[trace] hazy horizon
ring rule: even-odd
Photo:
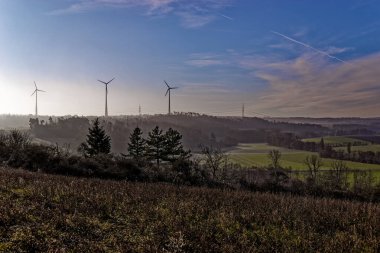
[[[246,116],[305,117],[379,117],[380,98],[380,42],[379,17],[380,5],[373,1],[353,1],[316,2],[310,0],[299,2],[290,1],[186,0],[70,0],[63,1],[27,0],[0,0],[0,9],[0,114],[34,115],[35,98],[31,96],[35,80],[39,88],[48,92],[39,94],[39,114],[44,115],[66,116],[71,115],[104,116],[104,86],[96,80],[107,81],[116,77],[109,87],[109,114],[114,116],[123,115],[137,115],[141,104],[142,114],[167,114],[168,100],[164,80],[180,88],[172,92],[172,111],[229,116],[239,116],[244,102]]]

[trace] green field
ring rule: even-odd
[[[261,167],[269,165],[270,161],[268,157],[268,152],[273,149],[280,150],[282,154],[280,162],[281,166],[285,168],[289,168],[295,170],[303,170],[307,169],[304,163],[305,158],[309,155],[316,154],[318,153],[303,151],[293,150],[267,145],[269,144],[262,143],[258,144],[240,144],[228,153],[231,160],[234,162],[246,167]],[[373,164],[369,164],[347,161],[347,166],[351,169],[378,170],[380,171],[380,165]],[[324,158],[323,161],[323,165],[322,169],[330,169],[332,162],[336,161],[333,159]]]
[[[360,142],[364,144],[362,145],[369,144],[371,143],[369,142],[358,139],[342,136],[325,136],[323,137],[325,145],[326,144],[341,144],[343,145],[349,143],[351,143]],[[308,142],[313,142],[318,143],[320,142],[322,137],[318,137],[316,138],[310,138],[304,139],[301,141]]]

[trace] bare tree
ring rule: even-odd
[[[201,145],[201,150],[204,157],[205,166],[211,170],[212,175],[213,179],[217,179],[217,173],[222,170],[222,169],[224,165],[225,167],[228,162],[228,157],[226,153],[222,151],[219,147],[216,148],[212,146],[207,146]]]
[[[304,163],[308,166],[309,174],[310,178],[315,182],[317,178],[317,174],[319,170],[323,165],[322,159],[317,155],[311,155],[306,157]]]
[[[331,174],[334,186],[338,188],[346,187],[348,183],[347,180],[348,171],[348,167],[346,163],[344,161],[340,160],[337,160],[333,162],[331,166],[332,167]]]
[[[285,172],[281,169],[280,165],[281,153],[279,150],[271,150],[270,152],[269,150],[268,156],[271,161],[271,163],[272,169],[271,167],[272,172],[271,173],[273,177],[274,181],[275,184],[277,185],[282,181],[286,180],[288,177]]]
[[[281,152],[278,150],[271,150],[270,152],[269,150],[268,156],[271,161],[271,164],[274,169],[278,169],[280,166],[279,162],[281,157]]]

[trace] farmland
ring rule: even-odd
[[[308,155],[317,154],[312,152],[293,150],[272,146],[263,143],[259,144],[241,144],[239,145],[229,152],[230,159],[234,162],[238,163],[244,166],[251,167],[249,166],[257,167],[261,167],[270,165],[270,160],[267,155],[270,150],[275,149],[280,150],[282,154],[280,163],[282,167],[289,168],[296,170],[302,170],[306,169],[304,162],[305,159]],[[380,170],[380,165],[373,164],[369,164],[347,161],[347,166],[352,169]],[[321,169],[331,169],[331,163],[334,162],[334,159],[323,159],[323,165]]]
[[[53,176],[29,172],[0,169],[0,251],[9,252],[174,252],[306,252],[310,251],[327,252],[378,252],[380,239],[380,208],[379,204],[306,197],[296,197],[288,195],[174,186],[163,184],[149,184],[107,181],[96,179],[82,179],[60,176]]]

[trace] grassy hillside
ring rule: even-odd
[[[208,252],[378,252],[380,243],[380,205],[376,204],[269,194],[170,186],[163,184],[143,184],[74,178],[0,169],[0,251],[11,252]]]

